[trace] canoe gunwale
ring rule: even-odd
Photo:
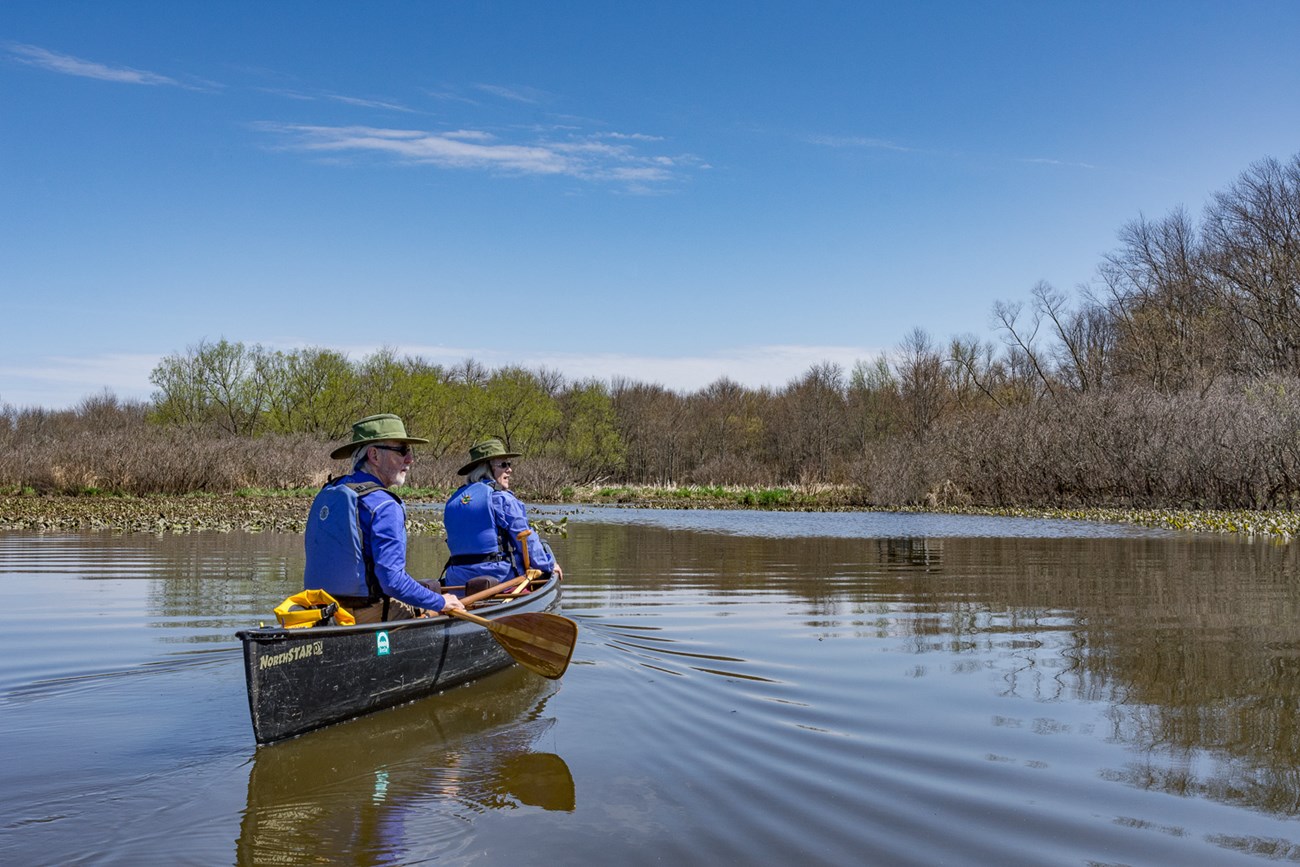
[[[236,632],[236,637],[243,641],[276,641],[308,634],[315,638],[344,634],[385,631],[414,628],[434,628],[445,627],[454,622],[450,617],[440,615],[435,617],[360,624],[301,627],[292,629],[274,625],[244,629]],[[558,596],[559,580],[553,577],[543,585],[524,595],[516,596],[493,597],[470,609],[473,613],[489,619],[526,610],[534,610],[536,598],[553,594]]]

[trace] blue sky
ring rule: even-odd
[[[1068,290],[1089,281],[1125,222],[1186,206],[1193,214],[1256,160],[1300,153],[1300,2],[705,2],[78,2],[3,0],[0,4],[0,288],[8,316],[0,353],[0,403],[64,407],[107,387],[123,397],[148,397],[148,373],[160,357],[219,337],[276,348],[325,345],[359,358],[384,345],[437,362],[542,365],[574,378],[619,376],[693,390],[725,375],[749,385],[782,385],[822,360],[848,366],[894,348],[917,325],[942,342],[959,333],[994,338],[988,313],[996,300],[1025,300],[1039,279]]]

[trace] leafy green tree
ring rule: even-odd
[[[559,407],[563,420],[561,440],[564,458],[575,474],[574,482],[588,483],[617,472],[623,468],[625,450],[619,433],[613,404],[608,388],[601,382],[592,379],[570,385],[560,396]]]
[[[474,419],[479,432],[476,436],[500,436],[510,448],[530,454],[548,454],[547,445],[560,426],[562,418],[558,407],[543,378],[536,373],[518,366],[509,366],[494,371],[481,391],[475,393]]]
[[[274,384],[268,414],[269,427],[279,433],[315,433],[336,440],[346,435],[358,412],[360,400],[360,381],[355,369],[344,354],[324,348],[310,347],[285,353],[275,353]]]
[[[360,385],[361,403],[359,410],[362,415],[391,412],[402,415],[399,399],[402,394],[406,371],[392,347],[384,346],[362,359],[357,370]]]
[[[209,418],[209,406],[195,357],[195,352],[192,347],[186,354],[177,353],[165,356],[151,372],[149,378],[156,389],[152,396],[154,418],[161,423],[195,429],[205,426]]]
[[[411,386],[413,407],[407,417],[408,429],[419,436],[430,440],[430,444],[423,448],[435,456],[464,452],[473,436],[472,414],[473,390],[452,378],[447,370],[435,366],[412,372]]]
[[[184,354],[165,357],[150,375],[150,381],[159,388],[154,397],[159,420],[195,427],[209,424],[234,435],[251,436],[261,432],[264,425],[264,415],[272,401],[274,354],[257,345],[250,348],[239,342],[230,342],[223,338],[215,343],[204,340]]]
[[[214,410],[214,420],[223,430],[236,435],[251,436],[262,431],[263,415],[270,403],[273,365],[270,354],[258,344],[250,348],[239,342],[231,343],[223,338],[216,343],[201,343],[196,356],[200,376],[205,386],[210,403]]]

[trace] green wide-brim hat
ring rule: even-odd
[[[333,450],[330,456],[333,460],[349,456],[358,446],[374,442],[391,441],[415,444],[427,444],[430,440],[408,436],[402,419],[396,415],[387,413],[369,416],[355,423],[352,427],[352,438],[350,442]]]
[[[498,438],[491,438],[475,444],[470,449],[470,461],[458,470],[458,475],[466,475],[478,464],[494,458],[501,458],[522,457],[521,453],[508,451],[502,440]]]

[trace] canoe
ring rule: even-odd
[[[257,744],[269,743],[420,698],[481,677],[509,666],[514,660],[489,629],[471,621],[441,617],[345,626],[322,626],[288,629],[275,625],[240,631],[253,730]],[[497,597],[472,611],[490,621],[521,614],[549,612],[559,606],[560,580],[553,578],[522,596]]]

